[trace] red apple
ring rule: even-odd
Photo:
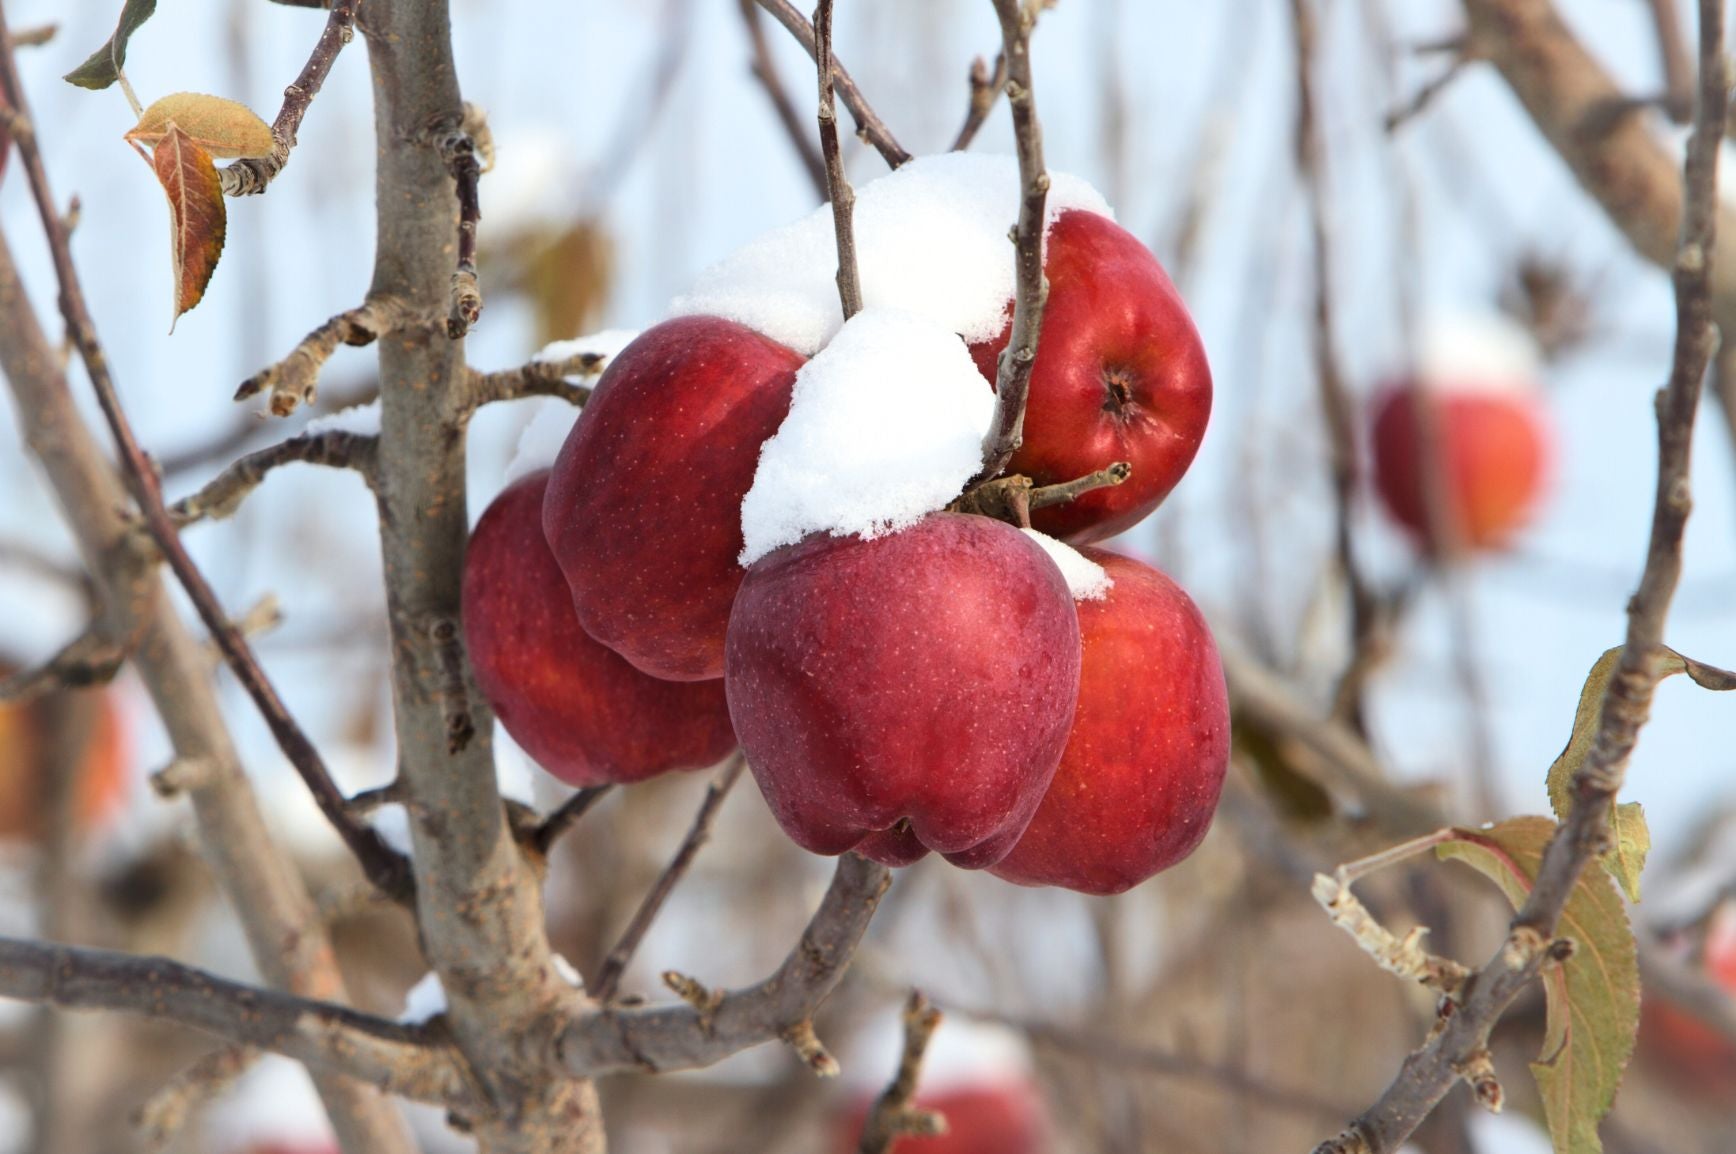
[[[1736,1100],[1736,1046],[1693,1014],[1665,1000],[1648,996],[1643,999],[1638,1045],[1640,1055],[1668,1071],[1674,1084],[1692,1096],[1727,1101]],[[1702,965],[1708,977],[1736,998],[1736,904],[1726,904],[1714,913],[1708,928]]]
[[[569,585],[579,622],[586,632],[650,675],[684,682],[722,676],[724,636],[731,604],[742,578],[740,506],[757,469],[759,449],[786,417],[800,355],[740,325],[714,317],[694,316],[670,320],[643,333],[616,357],[605,372],[555,463],[542,515],[546,537]]]
[[[43,825],[43,785],[50,771],[51,711],[58,703],[45,697],[26,704],[0,703],[0,838],[33,841],[41,836]],[[80,711],[90,726],[79,761],[71,802],[74,828],[86,832],[100,827],[116,814],[125,796],[128,770],[128,733],[113,691],[98,689],[62,691],[78,695]],[[17,671],[16,667],[0,662],[0,679]]]
[[[937,512],[898,533],[871,539],[817,535],[769,554],[750,569],[736,600],[728,631],[726,684],[732,720],[767,802],[786,834],[812,853],[837,854],[852,849],[890,865],[908,864],[932,849],[965,868],[981,868],[999,860],[1023,831],[1053,775],[1072,719],[1079,680],[1079,630],[1071,596],[1058,569],[1034,541],[1006,524],[976,516]]]
[[[1024,885],[1054,885],[1097,895],[1120,893],[1187,857],[1204,837],[1217,804],[1229,757],[1230,725],[1226,686],[1213,636],[1190,596],[1164,574],[1138,561],[1106,551],[1085,548],[1083,555],[1105,568],[1113,583],[1103,598],[1076,604],[1084,649],[1077,712],[1056,775],[1024,836],[990,872]]]
[[[1009,463],[1009,472],[1027,474],[1039,485],[1069,481],[1125,460],[1133,466],[1129,481],[1032,514],[1035,528],[1076,543],[1100,540],[1130,528],[1157,507],[1187,471],[1205,433],[1212,400],[1211,375],[1202,344],[1184,302],[1156,258],[1131,234],[1103,216],[1069,210],[1058,215],[1048,234],[1045,263],[1049,294],[1028,396],[1023,445]],[[995,340],[970,347],[979,368],[992,383],[997,378],[998,358],[1010,339],[1011,321]]]
[[[706,767],[728,755],[735,745],[721,682],[680,683],[660,680],[643,673],[580,629],[564,578],[542,534],[541,515],[550,474],[545,470],[522,478],[503,491],[482,515],[472,536],[465,565],[461,604],[466,642],[479,687],[512,737],[546,770],[575,787],[641,780],[670,770]]]
[[[1492,549],[1504,546],[1527,521],[1543,490],[1549,455],[1548,424],[1535,398],[1521,388],[1489,388],[1483,383],[1429,382],[1423,386],[1409,381],[1386,391],[1377,402],[1373,425],[1374,487],[1388,513],[1431,553],[1444,552],[1444,542],[1431,542],[1426,469],[1430,459],[1424,452],[1425,388],[1441,476],[1440,492],[1449,540],[1469,549]]]
[[[1051,1133],[1039,1090],[1026,1081],[959,1086],[932,1093],[918,1093],[915,1102],[916,1107],[940,1112],[946,1118],[947,1133],[931,1137],[903,1137],[895,1143],[899,1154],[1044,1154],[1052,1148]],[[839,1126],[838,1154],[853,1154],[857,1149],[874,1100],[856,1101]]]

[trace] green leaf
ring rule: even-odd
[[[1598,1124],[1610,1109],[1633,1048],[1638,1025],[1640,992],[1635,939],[1624,905],[1610,877],[1589,870],[1582,874],[1564,909],[1557,933],[1574,940],[1576,951],[1566,962],[1545,967],[1546,1029],[1542,1055],[1530,1065],[1542,1098],[1555,1154],[1601,1154]],[[1526,901],[1556,824],[1544,817],[1519,817],[1482,830],[1455,829],[1456,840],[1436,848],[1442,860],[1459,860],[1499,884],[1516,910]]]
[[[1551,805],[1558,820],[1565,821],[1572,806],[1572,778],[1591,752],[1601,715],[1603,701],[1623,650],[1619,646],[1602,654],[1588,675],[1581,693],[1568,745],[1548,770],[1547,787]],[[1620,884],[1630,900],[1640,901],[1640,878],[1651,843],[1642,808],[1637,802],[1618,805],[1612,813],[1613,848],[1601,858],[1604,866]],[[1660,647],[1658,675],[1660,679],[1686,672],[1693,681],[1705,688],[1717,691],[1736,689],[1736,674],[1694,661],[1666,647]]]
[[[94,90],[105,89],[116,82],[120,68],[124,65],[129,40],[135,31],[154,14],[157,0],[126,0],[116,30],[109,40],[78,67],[63,78],[76,86]]]

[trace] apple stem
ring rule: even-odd
[[[984,481],[968,489],[948,507],[950,511],[987,516],[1025,528],[1031,528],[1030,511],[1063,504],[1097,489],[1120,485],[1130,477],[1132,468],[1129,462],[1115,462],[1101,470],[1066,482],[1038,487],[1026,476],[1020,474]]]
[[[1036,488],[1030,493],[1030,508],[1038,509],[1066,503],[1097,489],[1119,486],[1131,476],[1133,466],[1128,462],[1115,462],[1101,470],[1070,481]]]

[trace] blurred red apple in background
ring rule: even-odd
[[[665,322],[646,331],[623,350],[605,372],[554,465],[542,514],[546,538],[571,590],[578,621],[587,632],[648,674],[674,680],[703,680],[722,676],[724,635],[732,602],[742,578],[740,508],[757,468],[760,447],[784,421],[801,356],[745,327],[716,317],[690,316]]]
[[[462,595],[464,635],[479,686],[511,736],[546,770],[575,787],[641,780],[670,770],[706,767],[726,757],[735,746],[721,681],[681,683],[653,679],[583,632],[574,613],[567,584],[544,538],[540,521],[550,474],[545,470],[522,478],[503,491],[482,515],[472,536],[466,558]]]
[[[1088,548],[1083,555],[1103,567],[1114,583],[1100,599],[1077,602],[1083,650],[1078,707],[1057,774],[1022,839],[990,872],[1025,885],[1054,885],[1098,895],[1122,892],[1186,857],[1204,837],[1214,813],[1228,763],[1230,726],[1227,691],[1215,643],[1206,622],[1188,595],[1163,573],[1134,559]]]
[[[1039,485],[1059,483],[1093,473],[1121,460],[1133,465],[1129,481],[1032,514],[1034,528],[1076,543],[1100,540],[1127,529],[1150,513],[1170,492],[1191,464],[1206,430],[1212,399],[1211,375],[1202,344],[1184,302],[1157,260],[1136,237],[1105,217],[1081,210],[1059,214],[1048,234],[1045,259],[1049,295],[1030,384],[1022,447],[1013,455],[1007,471],[1028,475]],[[979,368],[992,383],[1011,334],[1011,321],[995,340],[970,347]]]
[[[65,708],[65,723],[75,728],[68,737],[83,744],[71,806],[75,828],[84,832],[101,826],[117,812],[127,790],[129,736],[116,697],[107,689],[66,690],[23,704],[0,703],[0,838],[34,840],[42,837],[45,776],[53,771],[54,710]],[[0,679],[16,672],[16,667],[0,662]]]
[[[1055,771],[1073,714],[1079,683],[1079,629],[1070,593],[1057,567],[1034,541],[1006,524],[982,517],[938,512],[899,532],[869,540],[819,535],[775,551],[751,567],[735,603],[728,631],[726,687],[735,729],[771,810],[793,841],[816,854],[836,854],[853,849],[886,864],[907,865],[931,849],[970,869],[998,861],[1023,831]]]
[[[1643,1000],[1637,1048],[1642,1060],[1655,1063],[1670,1074],[1673,1084],[1692,1096],[1723,1100],[1736,1107],[1736,1045],[1688,1011],[1649,993]],[[1736,902],[1727,901],[1714,911],[1707,928],[1702,963],[1706,975],[1736,999]]]
[[[1053,1147],[1039,1088],[1023,1080],[1003,1083],[963,1084],[932,1093],[918,1093],[914,1104],[919,1108],[938,1111],[946,1117],[947,1132],[936,1137],[900,1137],[894,1144],[895,1151],[925,1154],[1044,1154]],[[840,1122],[837,1154],[852,1154],[857,1148],[873,1103],[873,1099],[858,1100]]]

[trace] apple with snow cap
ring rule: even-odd
[[[1132,464],[1131,478],[1119,486],[1097,489],[1066,503],[1033,512],[1034,527],[1074,543],[1097,541],[1128,529],[1156,508],[1186,473],[1205,434],[1212,401],[1211,374],[1199,335],[1180,295],[1155,257],[1131,234],[1103,215],[1076,210],[1060,213],[1047,233],[1044,267],[1049,293],[1030,381],[1022,445],[1011,458],[1006,471],[1028,476],[1038,485],[1056,484],[1095,473],[1118,461]],[[971,351],[982,374],[992,383],[1011,334],[1010,310],[1007,322],[991,340],[972,342]]]
[[[570,588],[574,610],[584,631],[651,676],[684,682],[717,678],[723,673],[723,640],[731,603],[742,578],[740,504],[753,478],[761,446],[785,417],[800,355],[741,325],[717,317],[689,316],[663,322],[640,335],[610,362],[554,465],[541,516],[546,539]]]
[[[1424,331],[1416,372],[1383,390],[1373,407],[1373,487],[1387,513],[1431,555],[1449,555],[1455,551],[1497,549],[1509,543],[1529,520],[1545,489],[1551,453],[1551,426],[1539,398],[1536,349],[1527,334],[1494,316],[1439,319]],[[1430,467],[1439,467],[1440,526],[1433,526]]]
[[[1079,629],[1068,585],[1042,549],[1018,530],[988,518],[941,512],[899,531],[867,539],[819,533],[775,551],[750,567],[729,621],[725,680],[731,716],[757,781],[778,823],[802,848],[829,856],[852,850],[888,865],[907,865],[932,850],[968,869],[993,865],[1025,829],[1055,771],[1073,714],[1079,679]]]
[[[1054,885],[1098,896],[1123,892],[1185,858],[1203,839],[1216,807],[1228,764],[1230,728],[1227,691],[1215,643],[1206,622],[1188,595],[1162,572],[1129,557],[1087,547],[1075,556],[1097,576],[1074,578],[1083,651],[1077,709],[1058,771],[1031,823],[1011,852],[990,870],[1003,879],[1027,885]]]
[[[677,683],[650,677],[586,634],[576,618],[566,581],[542,533],[542,512],[550,475],[544,469],[511,483],[489,506],[475,527],[467,553],[462,588],[462,617],[466,643],[478,685],[513,738],[546,770],[574,787],[637,781],[671,770],[707,767],[726,757],[735,745],[721,682]]]

